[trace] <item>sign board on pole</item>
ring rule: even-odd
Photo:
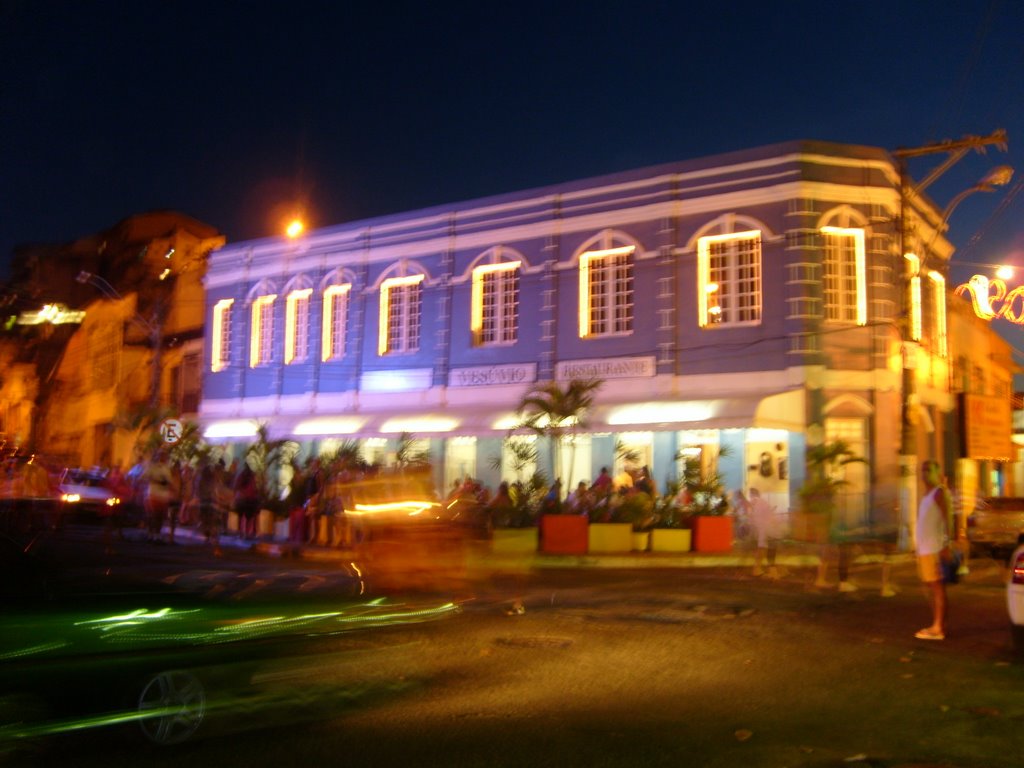
[[[182,423],[176,419],[168,418],[161,422],[159,429],[160,434],[164,442],[171,445],[178,443],[182,437],[183,429]]]

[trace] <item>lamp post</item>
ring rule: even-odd
[[[151,372],[150,406],[154,412],[159,408],[160,396],[162,337],[162,326],[159,320],[159,313],[154,310],[154,320],[150,321],[141,316],[137,311],[131,318],[134,323],[145,331],[152,349]],[[125,298],[106,280],[100,276],[87,271],[80,271],[76,278],[76,282],[83,284],[89,284],[96,288],[108,298],[122,302]]]
[[[912,201],[916,201],[924,190],[972,149],[984,153],[986,146],[995,145],[1003,151],[1007,150],[1006,131],[998,130],[987,136],[968,136],[956,141],[946,141],[915,148],[898,149],[893,152],[899,163],[899,195],[898,258],[901,262],[902,310],[900,320],[902,367],[902,412],[899,462],[900,470],[899,502],[901,512],[899,545],[908,549],[911,520],[917,505],[917,423],[918,417],[917,370],[918,344],[911,331],[912,285],[929,256],[931,247],[956,207],[969,195],[979,191],[991,191],[1009,181],[1013,171],[1007,166],[997,166],[976,184],[955,196],[943,211],[932,235],[919,256],[910,251],[909,215]],[[944,153],[949,157],[919,183],[913,183],[906,167],[909,158]]]

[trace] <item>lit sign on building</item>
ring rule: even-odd
[[[49,304],[36,311],[28,311],[20,313],[17,319],[17,325],[37,325],[47,323],[55,325],[59,324],[82,323],[86,313],[82,311],[74,311],[61,304]]]
[[[1001,317],[1015,324],[1024,325],[1024,286],[1019,286],[1009,291],[1005,281],[998,279],[990,280],[982,275],[973,275],[968,282],[957,286],[955,292],[958,296],[968,293],[977,316],[986,320],[990,320]]]

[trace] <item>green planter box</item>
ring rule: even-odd
[[[651,534],[651,552],[689,552],[691,548],[692,531],[686,529],[652,529]]]
[[[526,528],[497,528],[492,531],[491,550],[494,554],[526,554],[535,553],[538,548],[538,527],[533,526]]]
[[[631,523],[593,523],[588,526],[588,553],[626,553],[633,550],[633,529]]]

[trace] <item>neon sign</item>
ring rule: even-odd
[[[1024,325],[1024,286],[1019,286],[1009,291],[1005,281],[998,279],[990,280],[982,275],[973,275],[968,282],[957,286],[955,292],[958,296],[968,293],[977,316],[986,320],[1003,318],[1017,325]]]

